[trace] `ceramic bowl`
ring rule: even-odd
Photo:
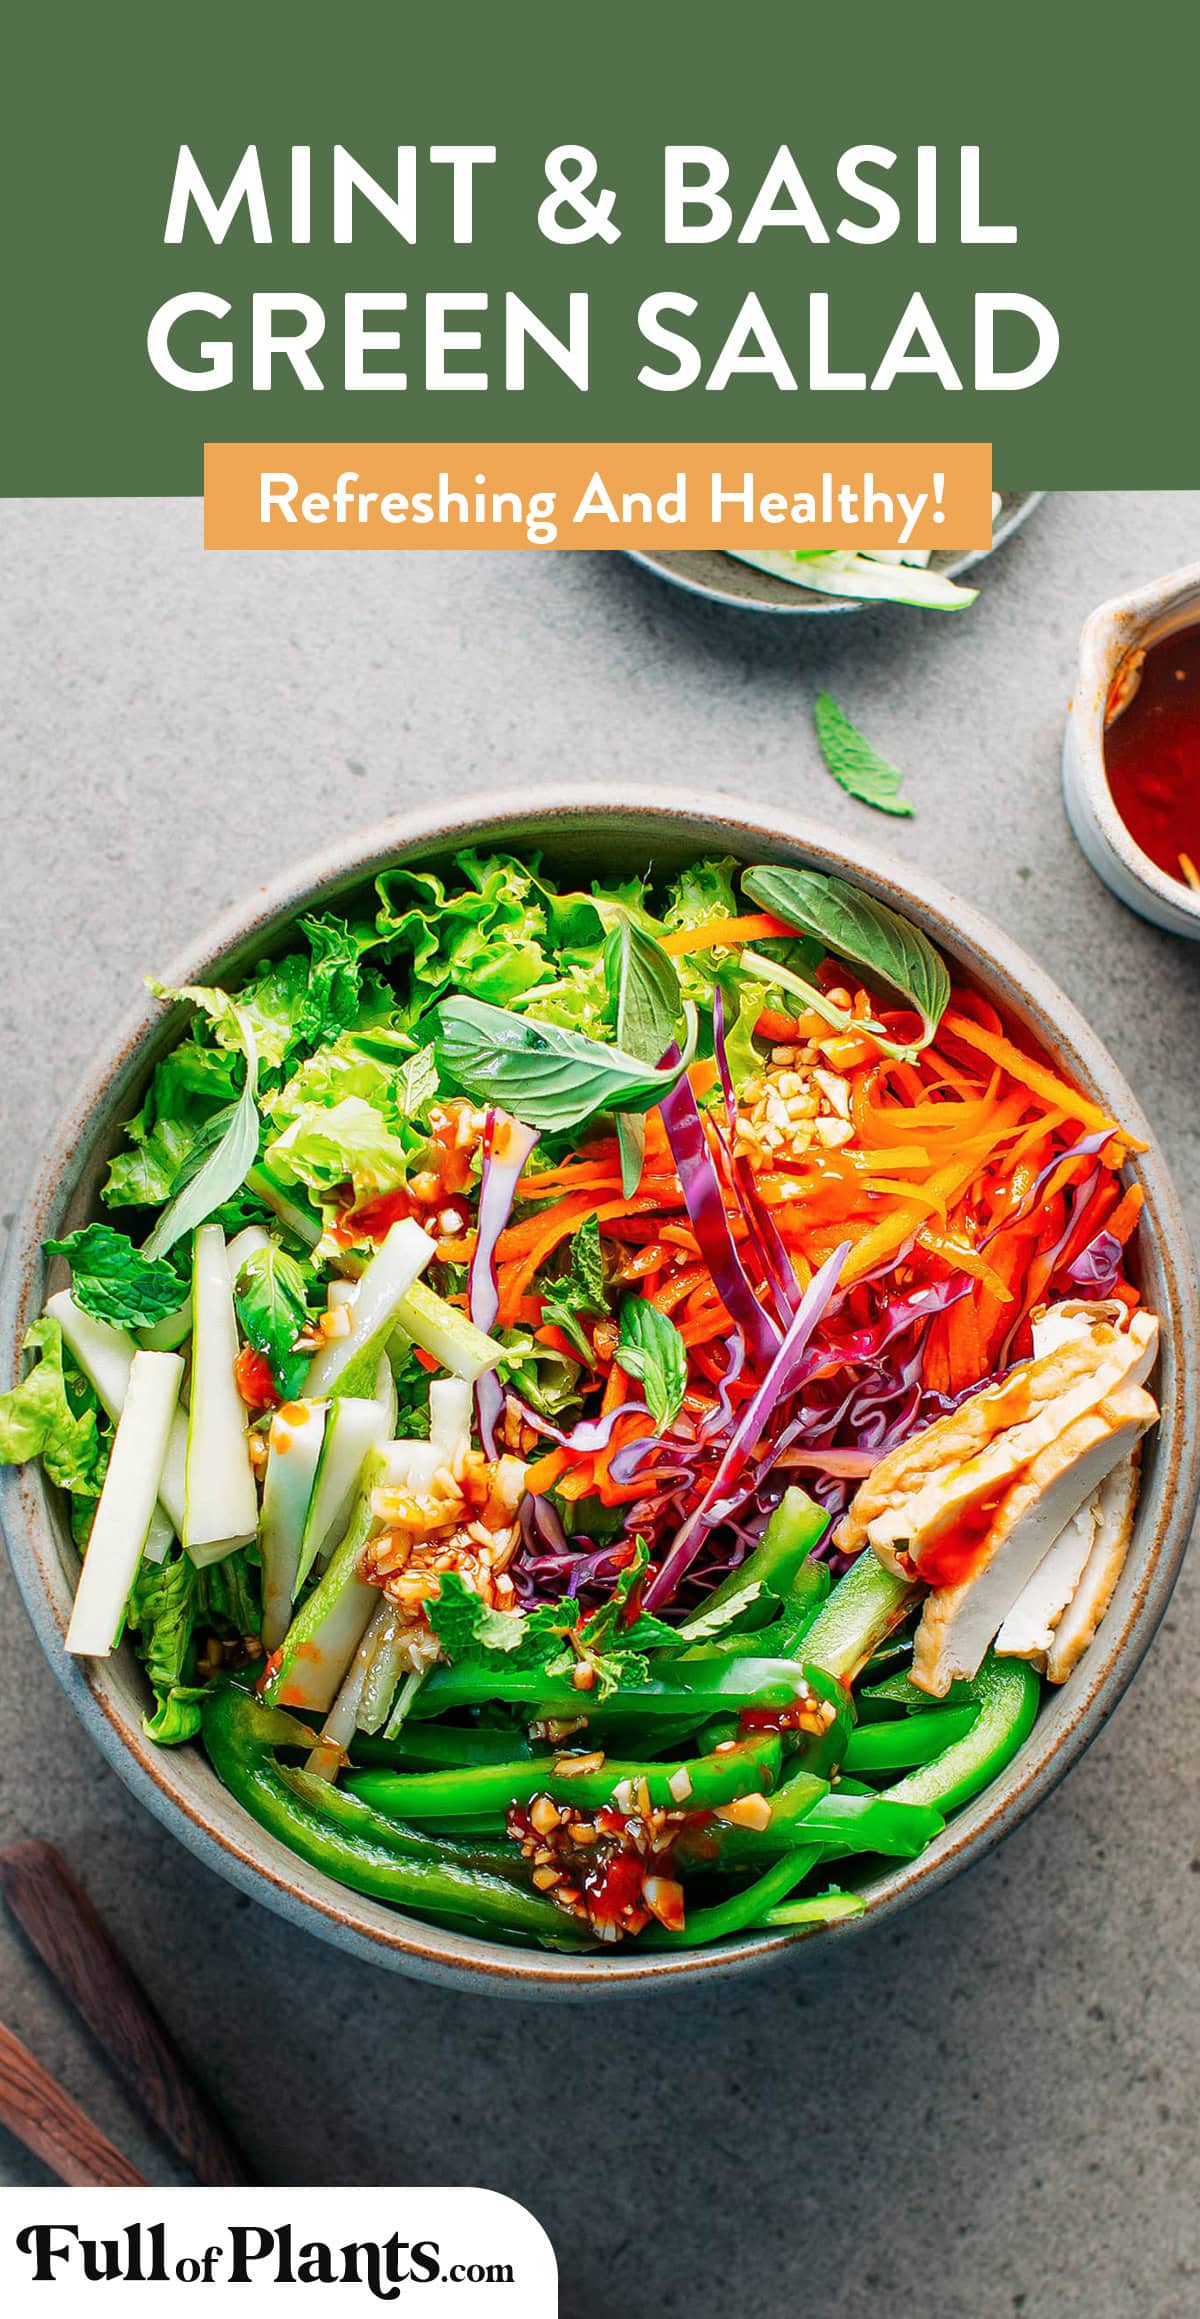
[[[633,787],[615,779],[602,790],[484,797],[382,824],[297,870],[220,922],[171,969],[172,984],[234,979],[283,942],[298,912],[345,906],[379,870],[399,860],[435,862],[463,843],[533,850],[574,883],[626,874],[650,861],[667,873],[705,852],[808,865],[852,879],[920,924],[964,976],[1004,1008],[1059,1066],[1138,1135],[1149,1135],[1134,1100],[1105,1051],[1066,999],[1006,937],[940,887],[815,824],[725,798]],[[192,1852],[257,1899],[361,1958],[462,1987],[531,1996],[577,1997],[719,1980],[785,1959],[797,1936],[783,1932],[742,1936],[716,1951],[639,1953],[635,1944],[591,1958],[552,1955],[427,1926],[335,1886],[264,1833],[218,1784],[198,1747],[159,1750],[142,1735],[142,1674],[128,1649],[86,1666],[65,1657],[63,1642],[77,1565],[59,1495],[35,1466],[0,1471],[0,1513],[16,1574],[40,1644],[88,1732],[132,1790]],[[1138,1664],[1163,1613],[1189,1530],[1197,1489],[1198,1298],[1188,1241],[1166,1173],[1152,1145],[1136,1167],[1146,1195],[1142,1264],[1146,1296],[1162,1321],[1161,1424],[1151,1438],[1134,1541],[1116,1596],[1096,1639],[1065,1686],[1048,1701],[1027,1743],[996,1784],[962,1812],[919,1860],[890,1867],[869,1888],[867,1915],[821,1931],[822,1948],[857,1937],[978,1858],[1042,1799],[1100,1728]],[[183,1028],[184,1013],[145,1006],[129,1022],[64,1120],[12,1235],[0,1296],[0,1388],[17,1375],[23,1334],[44,1300],[42,1240],[68,1232],[94,1213],[107,1161],[155,1063]]]
[[[763,611],[782,615],[850,613],[865,610],[890,610],[890,606],[825,595],[741,563],[723,551],[714,550],[627,550],[632,559],[683,590],[734,609]],[[1044,496],[1041,492],[1003,493],[1000,508],[994,520],[991,547],[968,551],[935,551],[931,567],[953,578],[959,577],[996,550],[1015,532]]]
[[[1064,800],[1072,829],[1090,863],[1117,896],[1144,917],[1176,933],[1200,940],[1200,895],[1169,875],[1140,848],[1116,811],[1107,779],[1104,748],[1105,716],[1112,683],[1126,654],[1200,621],[1200,564],[1193,564],[1097,608],[1082,629],[1076,684],[1065,728],[1062,765]]]

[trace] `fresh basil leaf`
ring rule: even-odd
[[[645,1299],[630,1295],[622,1301],[617,1361],[622,1370],[642,1383],[648,1409],[658,1434],[663,1433],[679,1413],[687,1383],[687,1350],[673,1321]]]
[[[609,1311],[599,1226],[595,1216],[589,1216],[581,1223],[572,1239],[567,1273],[543,1292],[542,1326],[556,1326],[578,1352],[581,1361],[590,1364],[593,1357],[591,1344],[581,1325],[582,1317],[605,1318]]]
[[[181,1307],[188,1289],[172,1265],[164,1260],[147,1259],[124,1234],[104,1224],[92,1223],[61,1240],[45,1243],[47,1254],[64,1256],[71,1265],[73,1301],[89,1314],[118,1328],[149,1327]]]
[[[275,1383],[286,1401],[300,1391],[311,1355],[293,1351],[294,1342],[308,1322],[306,1277],[297,1259],[273,1241],[251,1252],[240,1269],[234,1288],[235,1306],[243,1334],[255,1350],[267,1357]]]
[[[426,1045],[405,1059],[396,1077],[396,1093],[399,1107],[405,1116],[411,1118],[419,1116],[437,1096],[439,1089],[439,1077],[435,1052],[432,1045]]]
[[[532,1023],[504,1009],[458,995],[443,1001],[438,1011],[439,1035],[437,1046],[439,1066],[479,1104],[498,1104],[525,1124],[554,1132],[574,1131],[603,1110],[646,1111],[675,1085],[694,1051],[696,1028],[694,1013],[690,1019],[688,1051],[678,1064],[666,1069],[651,1069],[642,1059],[552,1023]]]
[[[876,751],[870,742],[856,729],[829,693],[821,692],[815,701],[814,712],[818,742],[827,768],[842,789],[861,802],[893,816],[912,817],[915,808],[900,792],[904,774]]]
[[[162,1257],[178,1240],[195,1230],[240,1189],[258,1153],[259,1117],[256,1102],[258,1059],[253,1030],[234,999],[222,990],[192,985],[171,993],[152,985],[160,996],[191,1000],[231,1036],[235,1030],[246,1062],[245,1083],[221,1138],[186,1184],[171,1199],[144,1244],[145,1257]]]
[[[833,875],[784,866],[764,865],[747,869],[742,880],[746,891],[761,906],[800,931],[818,937],[832,954],[859,969],[866,979],[881,982],[917,1012],[922,1023],[922,1046],[932,1039],[950,997],[950,979],[943,959],[917,926],[855,886]]]
[[[652,1064],[659,1064],[674,1039],[682,1005],[678,974],[672,961],[653,936],[626,918],[616,923],[605,945],[604,960],[606,983],[615,1022],[617,1044],[628,1053]],[[616,1119],[624,1196],[633,1197],[640,1181],[644,1160],[645,1128],[641,1114],[621,1112]]]

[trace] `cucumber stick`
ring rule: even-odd
[[[349,1528],[338,1545],[321,1580],[295,1616],[263,1693],[268,1703],[312,1711],[328,1712],[381,1598],[379,1589],[362,1581],[358,1574],[359,1558],[372,1526],[369,1485],[360,1492]]]
[[[916,1599],[920,1588],[885,1568],[867,1546],[833,1588],[803,1640],[803,1659],[844,1682],[853,1680],[887,1636],[899,1625]]]
[[[272,1418],[262,1504],[260,1537],[263,1571],[263,1641],[268,1653],[278,1647],[286,1635],[297,1588],[305,1524],[320,1460],[327,1414],[326,1404],[296,1402],[285,1404]]]
[[[194,1321],[188,1426],[183,1544],[194,1562],[201,1565],[215,1562],[254,1538],[258,1525],[258,1502],[246,1431],[246,1411],[236,1387],[235,1368],[239,1345],[224,1234],[218,1224],[204,1224],[196,1231],[193,1246],[193,1299]]]
[[[504,1356],[504,1346],[481,1331],[460,1310],[437,1295],[419,1278],[401,1299],[395,1311],[395,1320],[407,1336],[458,1378],[472,1384],[487,1371],[494,1369]]]
[[[390,1429],[389,1415],[379,1401],[343,1395],[329,1405],[313,1486],[302,1533],[300,1557],[295,1582],[297,1593],[311,1570],[344,1533],[357,1497],[365,1459],[384,1442]]]
[[[119,1632],[127,1600],[154,1512],[183,1372],[183,1360],[175,1353],[140,1350],[134,1356],[66,1637],[67,1652],[88,1657],[108,1657]]]
[[[66,1289],[49,1298],[45,1311],[59,1322],[66,1346],[90,1384],[107,1416],[116,1424],[125,1403],[133,1361],[138,1348],[132,1336],[82,1311]],[[149,1560],[161,1561],[174,1536],[183,1534],[187,1424],[184,1410],[177,1406],[173,1415],[159,1488],[159,1507],[153,1516],[145,1548]]]
[[[347,1335],[331,1339],[313,1358],[305,1384],[305,1396],[310,1399],[342,1395],[369,1395],[373,1390],[379,1357],[395,1324],[398,1305],[435,1253],[435,1243],[412,1218],[395,1222],[364,1273],[352,1309],[352,1327]]]

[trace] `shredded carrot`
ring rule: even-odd
[[[556,1447],[528,1466],[526,1470],[525,1482],[527,1491],[532,1494],[543,1494],[555,1484],[569,1462],[570,1453],[562,1447]]]
[[[717,918],[697,927],[681,929],[660,938],[660,946],[669,956],[680,957],[699,951],[738,946],[760,940],[794,936],[795,930],[773,914],[757,913],[740,916]]]
[[[1128,1187],[1104,1225],[1103,1229],[1124,1246],[1133,1232],[1144,1204],[1144,1193],[1140,1185],[1134,1184]]]
[[[708,1278],[707,1268],[703,1263],[683,1269],[671,1275],[652,1291],[649,1300],[659,1311],[669,1314],[675,1306],[691,1294],[695,1287]]]
[[[960,1011],[956,1010],[943,1016],[941,1028],[982,1053],[1048,1105],[1061,1108],[1067,1116],[1094,1130],[1116,1131],[1117,1124],[1096,1105],[1021,1050],[1002,1033],[985,1028]]]

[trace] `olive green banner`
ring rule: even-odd
[[[990,442],[999,486],[1150,487],[1187,483],[1195,461],[1195,101],[1200,79],[1200,12],[1191,0],[1163,0],[1137,24],[1110,0],[956,0],[719,5],[710,0],[612,0],[603,10],[479,0],[215,0],[191,10],[160,0],[115,0],[103,8],[43,0],[5,32],[4,273],[6,424],[0,442],[0,494],[198,494],[205,442]]]

